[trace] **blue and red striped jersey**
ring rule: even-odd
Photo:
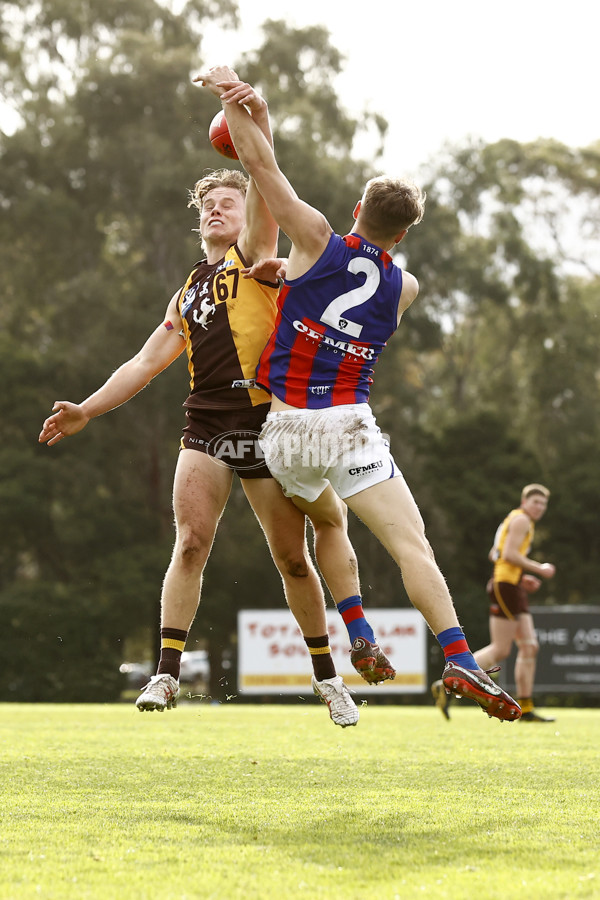
[[[367,402],[374,366],[382,349],[397,327],[399,301],[402,288],[402,271],[386,252],[354,233],[343,237],[333,233],[322,256],[303,276],[284,283],[279,296],[275,329],[261,356],[257,370],[257,383],[284,402],[299,408],[320,409],[343,404]]]

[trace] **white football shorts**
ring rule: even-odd
[[[344,499],[381,482],[402,475],[390,453],[388,440],[383,436],[367,403],[336,406],[320,410],[303,409],[281,410],[269,413],[259,436],[259,443],[269,470],[281,485],[286,496],[298,496],[309,502],[315,501],[330,483],[339,497]]]

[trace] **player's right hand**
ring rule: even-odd
[[[241,270],[243,277],[247,279],[256,279],[262,281],[273,282],[284,279],[287,271],[288,258],[262,258],[254,264]]]
[[[67,436],[73,435],[79,432],[87,425],[89,418],[79,405],[66,401],[56,401],[53,406],[53,415],[46,419],[38,438],[38,442],[47,442],[50,447]]]
[[[556,569],[554,565],[549,563],[545,563],[541,565],[539,574],[546,579],[552,578],[555,574]]]
[[[538,578],[532,575],[528,574],[523,574],[519,583],[520,586],[524,588],[527,593],[534,593],[541,587],[542,581]]]

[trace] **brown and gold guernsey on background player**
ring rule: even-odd
[[[539,589],[542,579],[551,579],[556,572],[552,563],[541,563],[529,557],[535,533],[535,525],[546,512],[550,491],[544,485],[533,483],[522,488],[520,506],[511,510],[497,529],[489,558],[494,564],[493,575],[486,586],[490,603],[489,616],[490,643],[476,652],[474,656],[479,665],[485,668],[493,667],[507,659],[515,642],[517,649],[514,672],[514,679],[522,712],[521,722],[553,722],[554,718],[541,716],[534,708],[533,693],[537,658],[539,647],[532,614],[529,608],[528,595]],[[436,681],[431,687],[437,705],[448,720],[450,700],[440,689]]]
[[[490,614],[513,620],[518,614],[529,610],[527,590],[521,585],[523,566],[513,563],[503,555],[510,527],[517,517],[523,517],[527,527],[517,549],[520,556],[527,557],[532,545],[535,533],[534,521],[520,507],[510,511],[497,530],[489,557],[494,563],[493,577],[488,583],[487,590],[491,603]]]

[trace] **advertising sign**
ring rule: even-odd
[[[536,695],[547,693],[600,693],[600,607],[586,606],[558,606],[554,607],[532,606],[530,610],[533,616],[539,647],[536,670],[534,691]],[[509,691],[514,685],[514,662],[516,654],[513,648],[513,653],[502,665],[503,683],[507,683]]]
[[[312,669],[309,653],[300,631],[291,613],[285,610],[246,610],[238,613],[238,690],[240,694],[310,694]],[[367,685],[350,664],[349,653],[350,644],[346,627],[337,611],[327,611],[327,618],[331,650],[337,672],[353,690],[361,688],[381,694],[400,694],[423,693],[427,688],[426,647],[426,625],[420,613],[413,609],[369,609],[367,614],[381,648],[392,662],[397,672],[395,679],[372,688]]]

